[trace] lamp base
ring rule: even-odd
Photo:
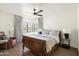
[[[64,34],[65,38],[65,39],[69,39],[69,34],[67,33]]]

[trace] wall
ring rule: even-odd
[[[14,29],[14,16],[10,14],[6,13],[0,11],[0,31],[4,31],[6,35],[9,35],[9,30],[10,28],[9,26],[11,23]]]
[[[22,15],[22,7],[21,3],[0,3],[0,10],[4,12],[10,13],[11,14]]]
[[[78,3],[77,10],[77,18],[78,30],[78,52],[79,50],[79,5]]]
[[[42,14],[43,14],[43,21],[44,27],[45,29],[49,29],[53,30],[54,29],[61,30],[65,28],[65,29],[69,29],[71,32],[70,36],[71,44],[72,47],[76,47],[77,49],[78,45],[78,39],[77,26],[77,5],[75,4],[58,4],[52,3],[54,4],[40,4],[41,7],[39,8],[44,10]]]

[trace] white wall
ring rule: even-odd
[[[55,4],[43,4],[41,5],[40,3],[40,9],[43,9],[44,10],[42,14],[43,14],[43,20],[44,28],[47,29],[52,29],[50,30],[56,29],[61,30],[65,28],[66,29],[72,30],[71,31],[70,37],[71,41],[71,45],[72,47],[76,47],[77,49],[78,45],[78,38],[77,34],[78,36],[77,29],[77,5],[75,4],[57,4],[53,3]]]
[[[78,3],[77,10],[77,19],[78,31],[78,52],[79,50],[79,5]]]
[[[0,10],[4,12],[10,13],[11,14],[22,15],[22,7],[21,3],[0,3]]]
[[[9,24],[12,24],[14,30],[14,16],[10,14],[6,13],[0,11],[0,31],[6,32],[4,33],[7,35],[9,35],[9,28],[10,30]]]

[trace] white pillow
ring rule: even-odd
[[[44,35],[49,35],[49,31],[47,30],[43,30],[42,33]]]
[[[49,35],[52,36],[57,36],[55,37],[59,38],[59,31],[55,30],[53,30],[49,32]]]

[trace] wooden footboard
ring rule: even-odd
[[[52,55],[55,50],[55,47],[53,47],[53,48],[48,54],[46,51],[46,44],[45,40],[42,40],[30,37],[24,36],[23,37],[22,41],[23,43],[23,51],[25,46],[26,47],[30,49],[31,49],[32,52],[37,55],[42,56]]]

